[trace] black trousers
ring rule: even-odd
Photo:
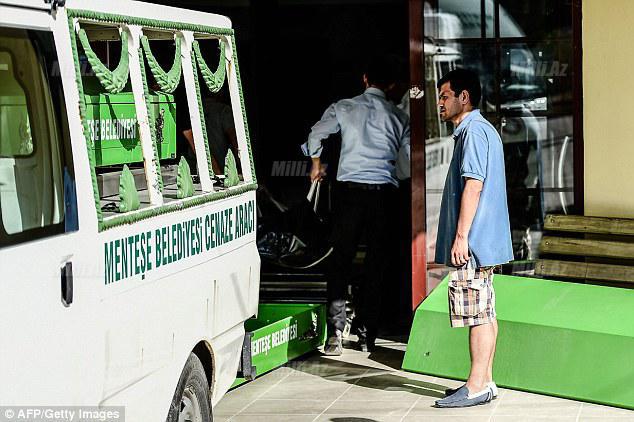
[[[381,312],[381,290],[388,260],[390,228],[393,224],[391,212],[395,199],[396,188],[391,185],[376,186],[344,182],[340,182],[337,187],[336,196],[335,219],[331,239],[333,250],[327,286],[328,300],[328,325],[329,333],[333,333],[334,329],[343,330],[346,322],[345,300],[353,263],[360,239],[365,238],[367,251],[364,262],[364,279],[360,289],[359,301],[355,300],[356,312],[355,325],[366,329],[368,336],[375,338]]]

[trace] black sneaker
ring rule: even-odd
[[[357,331],[358,338],[357,345],[357,349],[363,352],[371,352],[375,351],[375,346],[376,336],[368,335],[367,332],[361,332]]]
[[[360,339],[357,343],[357,347],[360,351],[365,352],[371,352],[375,351],[376,348],[374,339],[370,339],[366,338],[364,339]]]

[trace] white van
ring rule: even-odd
[[[0,0],[0,300],[0,406],[99,406],[124,406],[126,421],[211,420],[211,408],[235,381],[245,335],[243,322],[257,313],[260,263],[256,245],[255,175],[246,121],[234,35],[230,20],[222,16],[132,1]]]

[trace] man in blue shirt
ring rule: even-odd
[[[369,65],[363,77],[366,88],[364,93],[353,98],[341,100],[328,107],[320,121],[313,126],[307,142],[302,146],[303,153],[312,159],[311,181],[320,180],[324,175],[320,157],[322,150],[322,141],[340,130],[342,143],[337,175],[339,194],[336,201],[335,220],[331,241],[333,246],[328,283],[328,340],[324,350],[326,354],[339,356],[342,352],[342,335],[346,322],[345,299],[352,264],[360,238],[365,235],[367,251],[364,263],[365,277],[356,311],[355,324],[361,350],[373,350],[380,313],[381,284],[386,268],[391,210],[395,188],[399,186],[396,174],[396,163],[399,153],[409,156],[409,119],[407,115],[387,100],[385,92],[394,84],[394,67],[387,60],[377,59]]]
[[[493,126],[482,116],[477,108],[481,95],[479,78],[475,73],[464,69],[457,69],[448,73],[438,82],[439,94],[438,104],[441,120],[453,122],[455,144],[453,156],[447,176],[441,205],[435,262],[456,267],[449,275],[449,307],[451,327],[470,327],[471,370],[466,384],[458,389],[447,391],[447,397],[436,402],[437,407],[463,407],[486,403],[497,395],[497,388],[492,379],[492,367],[498,328],[495,310],[495,293],[493,287],[493,267],[512,261],[513,257],[507,203],[503,146],[499,135]]]

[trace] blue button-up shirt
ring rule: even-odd
[[[398,186],[395,167],[399,152],[409,157],[410,132],[408,115],[387,100],[382,90],[370,87],[362,95],[349,99],[345,99],[331,105],[325,112],[320,121],[313,126],[307,142],[302,145],[302,150],[306,156],[319,157],[322,151],[322,140],[341,130],[342,144],[337,177],[338,181],[347,181],[371,184],[380,184],[389,183]]]
[[[501,138],[493,126],[476,109],[467,115],[454,131],[455,144],[453,157],[448,172],[443,193],[439,222],[435,259],[437,263],[451,265],[451,250],[455,238],[460,210],[460,205],[466,177],[483,181],[483,189],[481,193],[478,206],[468,237],[469,249],[478,267],[491,266],[506,263],[513,260],[513,256],[506,191],[504,156]]]

